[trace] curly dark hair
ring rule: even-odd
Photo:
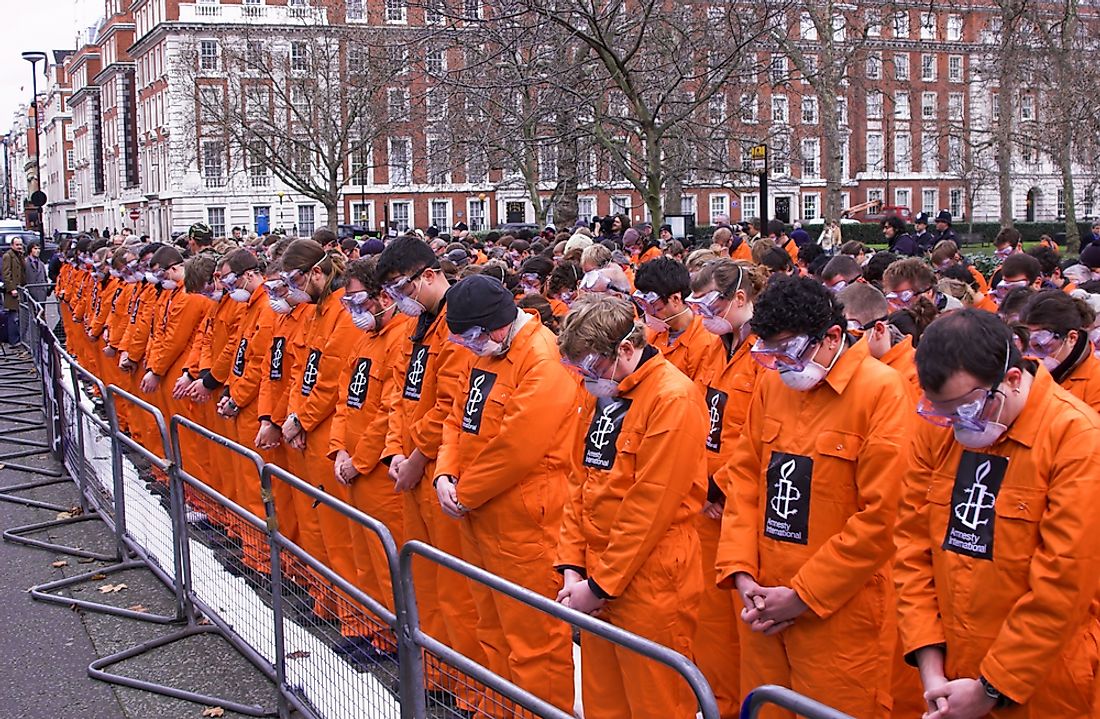
[[[833,326],[846,327],[846,322],[842,305],[828,289],[810,278],[798,277],[774,276],[760,296],[755,300],[751,328],[758,336],[766,340],[786,332],[809,335],[820,339]]]

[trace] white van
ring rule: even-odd
[[[0,219],[0,230],[24,230],[25,228],[23,222],[17,219]]]

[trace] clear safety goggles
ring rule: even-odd
[[[353,293],[345,293],[340,300],[342,304],[349,313],[354,314],[363,314],[371,312],[366,303],[375,298],[367,291],[360,291]]]
[[[1029,349],[1036,357],[1040,358],[1047,357],[1055,353],[1065,341],[1065,336],[1061,335],[1049,330],[1043,329],[1028,333],[1028,345]]]
[[[654,317],[655,312],[661,308],[656,307],[659,302],[663,305],[663,298],[653,292],[647,292],[635,291],[630,298],[632,302],[640,312]]]
[[[281,299],[286,297],[290,293],[290,288],[287,282],[282,279],[273,279],[264,282],[264,289],[268,296],[273,299]]]
[[[721,315],[722,311],[717,308],[717,302],[721,299],[719,290],[715,290],[698,296],[693,294],[686,298],[685,302],[691,309],[696,314],[706,319],[710,319]]]
[[[996,408],[995,400],[999,383],[993,389],[977,388],[957,400],[944,403],[934,403],[923,394],[917,406],[917,414],[925,420],[939,427],[958,427],[965,430],[982,431]]]
[[[864,324],[860,324],[857,320],[848,320],[847,325],[847,331],[854,336],[858,338],[863,336],[867,332],[871,331],[878,322],[885,322],[889,319],[886,315],[872,320]]]
[[[396,302],[402,297],[407,297],[411,295],[412,289],[412,284],[429,268],[425,267],[410,276],[403,276],[391,282],[383,284],[382,289],[388,295]]]
[[[595,380],[600,379],[600,372],[596,367],[603,361],[608,359],[596,353],[595,352],[575,361],[564,357],[560,358],[563,365],[579,374],[584,379]]]
[[[489,331],[483,328],[477,327],[472,327],[461,333],[450,333],[448,337],[449,341],[466,348],[473,352],[477,353],[484,349],[492,341]]]
[[[993,289],[993,293],[998,299],[1002,300],[1014,289],[1027,287],[1027,280],[1018,280],[1009,282],[1003,281]]]
[[[820,343],[820,339],[805,335],[797,335],[780,341],[766,341],[759,338],[750,350],[750,354],[759,364],[768,369],[779,370],[802,371]]]
[[[929,291],[932,288],[926,288],[922,290],[906,290],[899,292],[889,292],[884,295],[892,309],[901,309],[909,307],[917,297]]]

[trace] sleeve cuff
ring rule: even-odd
[[[598,597],[603,600],[609,600],[614,598],[599,586],[594,579],[588,578],[587,582],[592,592]]]
[[[559,564],[554,567],[556,571],[562,574],[567,570],[573,570],[583,577],[587,577],[587,571],[583,567],[570,564]]]
[[[212,391],[222,386],[222,383],[218,382],[207,370],[201,373],[200,377],[204,388]]]

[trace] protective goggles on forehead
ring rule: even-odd
[[[808,362],[810,357],[821,341],[817,338],[806,335],[797,335],[786,339],[777,341],[766,341],[759,338],[750,351],[751,356],[761,365],[768,369],[781,370],[801,371]]]

